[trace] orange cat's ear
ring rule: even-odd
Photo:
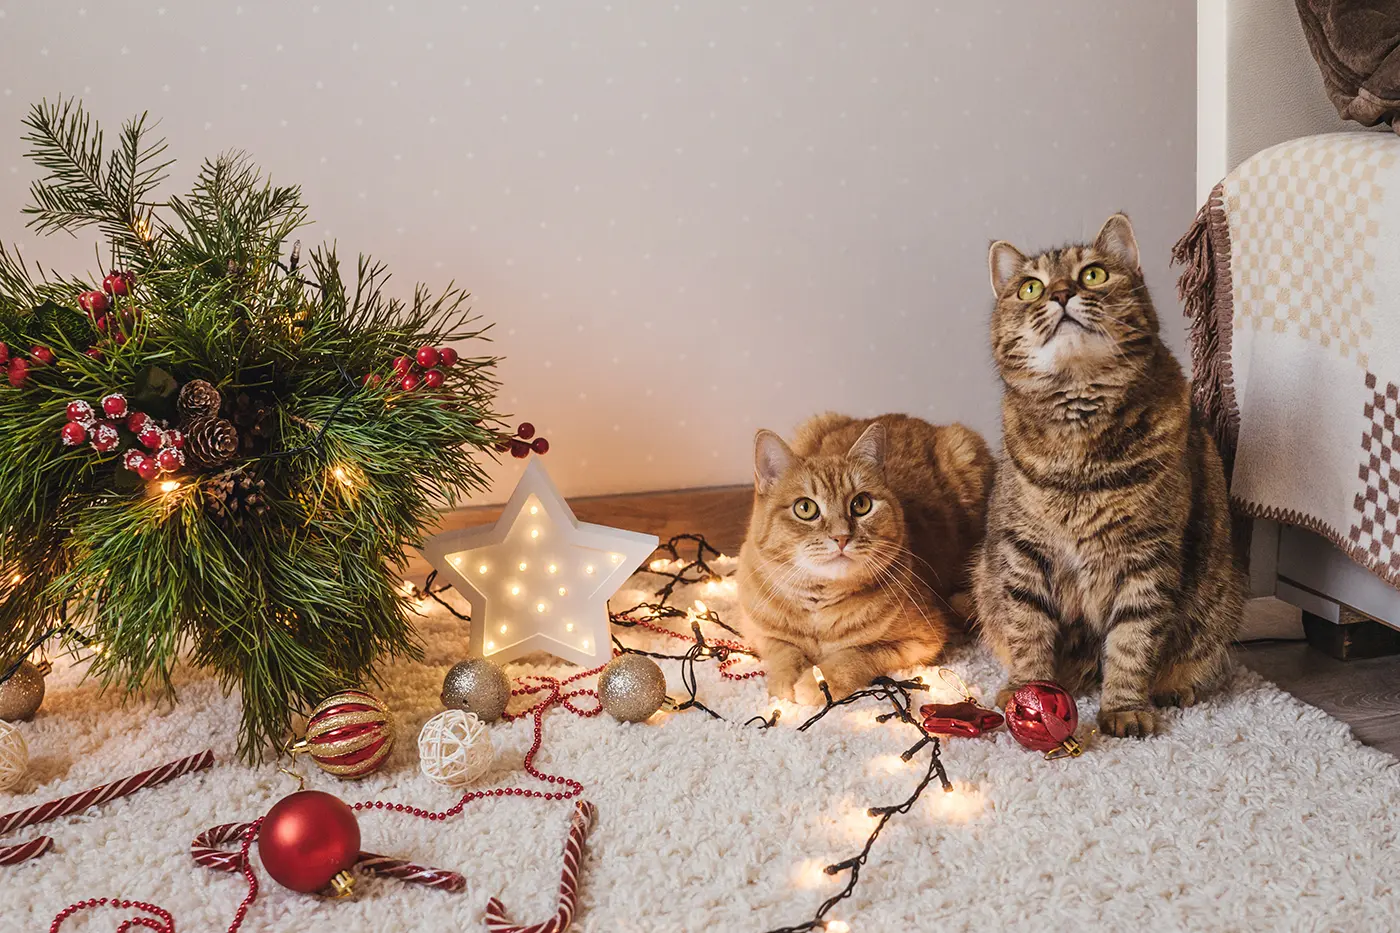
[[[989,248],[989,260],[990,278],[994,295],[999,297],[1009,282],[1020,270],[1026,261],[1026,257],[1011,244],[1005,241],[995,241]]]
[[[883,470],[885,461],[886,439],[886,431],[884,425],[880,422],[875,422],[869,425],[848,451],[847,458],[864,462],[878,470]]]
[[[1116,213],[1109,218],[1099,232],[1094,243],[1094,248],[1100,252],[1105,253],[1116,258],[1130,269],[1140,274],[1139,250],[1131,224],[1127,216],[1122,213]]]
[[[758,431],[755,437],[755,487],[760,494],[766,494],[791,465],[795,458],[791,450],[779,435],[769,430],[764,429]]]

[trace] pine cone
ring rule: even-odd
[[[239,446],[238,432],[232,423],[224,419],[210,416],[193,418],[187,422],[184,431],[186,442],[184,450],[187,457],[197,465],[208,467],[221,465],[233,457]]]
[[[245,518],[262,516],[268,509],[264,491],[265,482],[249,474],[244,466],[221,472],[203,484],[206,509],[222,526],[241,525]]]
[[[231,407],[230,418],[238,430],[243,450],[248,454],[256,454],[264,452],[268,446],[267,418],[271,410],[268,403],[240,392]]]
[[[222,402],[221,396],[217,388],[205,380],[196,379],[188,382],[181,388],[178,398],[178,408],[184,418],[192,421],[197,418],[218,415]]]

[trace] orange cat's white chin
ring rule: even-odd
[[[847,553],[831,553],[816,557],[802,556],[797,561],[799,565],[813,575],[829,579],[841,579],[849,575],[860,562],[857,558]]]

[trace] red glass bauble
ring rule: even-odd
[[[1073,697],[1059,685],[1048,681],[1034,681],[1021,686],[1006,704],[1005,713],[1007,727],[1020,744],[1033,750],[1049,752],[1073,742],[1073,734],[1078,724],[1078,711]]]
[[[337,894],[350,877],[338,878],[356,865],[360,848],[360,830],[353,810],[338,797],[319,791],[301,791],[287,796],[274,805],[263,820],[258,837],[259,854],[269,875],[281,885],[302,893],[317,893],[336,883]]]
[[[394,741],[393,721],[386,705],[374,696],[360,690],[346,690],[328,697],[318,705],[308,719],[305,737],[292,747],[293,754],[308,753],[322,770],[345,779],[359,779],[376,770],[387,758]]]
[[[971,699],[951,704],[924,704],[919,711],[924,718],[924,728],[936,735],[974,737],[1003,725],[1004,717],[994,710],[982,707]]]

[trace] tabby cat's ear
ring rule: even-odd
[[[795,459],[791,450],[779,435],[769,430],[758,430],[755,439],[755,487],[760,494],[766,494],[788,469]]]
[[[991,283],[994,294],[999,297],[1006,286],[1026,262],[1026,257],[1012,245],[1005,241],[995,241],[989,249],[989,262]]]
[[[1122,213],[1116,213],[1109,218],[1099,232],[1094,243],[1094,248],[1100,252],[1113,256],[1136,273],[1141,274],[1138,246],[1128,217]]]
[[[884,425],[878,421],[869,425],[848,451],[847,458],[864,462],[878,470],[883,470],[885,461],[886,441],[886,431]]]

